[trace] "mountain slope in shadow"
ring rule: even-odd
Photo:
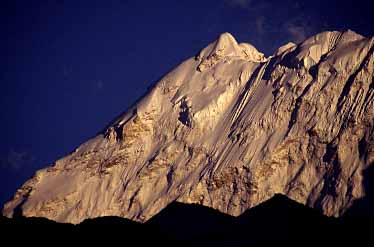
[[[369,217],[372,218],[374,217],[374,163],[373,163],[363,172],[365,192],[366,196],[359,200],[355,201],[351,208],[346,212],[345,217],[360,219]]]

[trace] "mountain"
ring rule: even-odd
[[[342,32],[324,32],[311,37],[299,44],[289,43],[281,47],[271,56],[267,58],[252,45],[244,43],[238,44],[231,34],[225,33],[193,57],[187,60],[166,75],[151,88],[147,94],[97,136],[78,147],[75,151],[45,169],[39,171],[16,192],[13,199],[4,205],[3,214],[8,217],[21,215],[29,217],[43,217],[60,222],[79,223],[86,219],[107,216],[118,216],[141,222],[147,221],[173,202],[204,205],[233,216],[241,215],[245,211],[271,198],[278,193],[317,210],[328,216],[341,216],[349,209],[354,201],[365,196],[363,172],[374,163],[374,54],[374,38],[366,38],[350,30]]]

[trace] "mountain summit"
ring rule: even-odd
[[[103,216],[118,216],[145,222],[173,201],[201,204],[235,216],[280,193],[298,202],[318,209],[326,215],[340,216],[350,207],[353,201],[365,195],[362,172],[374,162],[374,38],[366,38],[349,30],[344,32],[324,32],[316,35],[299,44],[288,43],[280,48],[268,59],[252,45],[244,43],[238,44],[231,34],[225,33],[195,56],[185,61],[165,76],[141,99],[102,133],[78,147],[75,151],[45,169],[39,171],[16,192],[13,199],[4,205],[3,214],[9,217],[18,215],[44,217],[60,222],[79,223],[85,219]]]

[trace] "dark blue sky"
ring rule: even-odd
[[[227,31],[233,34],[239,42],[250,42],[267,55],[272,54],[277,47],[289,41],[300,41],[307,36],[326,30],[350,29],[367,36],[374,36],[374,19],[369,1],[320,0],[310,1],[243,0],[157,1],[77,1],[27,1],[10,0],[0,2],[1,54],[0,127],[3,132],[0,144],[0,205],[9,199],[18,187],[38,169],[44,167],[73,150],[77,146],[96,134],[144,93],[146,89],[171,69],[187,58],[193,56],[221,33]]]

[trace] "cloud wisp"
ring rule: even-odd
[[[251,2],[251,0],[225,0],[225,4],[226,3],[229,5],[242,8],[248,8],[250,6]]]
[[[285,24],[285,27],[292,41],[296,43],[299,43],[303,41],[308,37],[309,33],[306,26],[301,25],[297,25],[292,22],[290,22]]]
[[[11,149],[7,154],[0,157],[0,167],[3,169],[11,170],[12,171],[17,172],[26,167],[30,166],[34,163],[36,159],[34,156],[27,152],[23,151],[17,151],[13,149]]]
[[[252,41],[261,49],[263,49],[269,53],[278,47],[288,42],[300,43],[308,37],[319,32],[324,31],[321,22],[321,18],[318,13],[310,9],[302,3],[297,1],[286,0],[281,2],[268,0],[261,1],[239,0],[225,0],[226,8],[240,8],[247,11],[248,32]],[[273,42],[277,40],[277,44]]]

